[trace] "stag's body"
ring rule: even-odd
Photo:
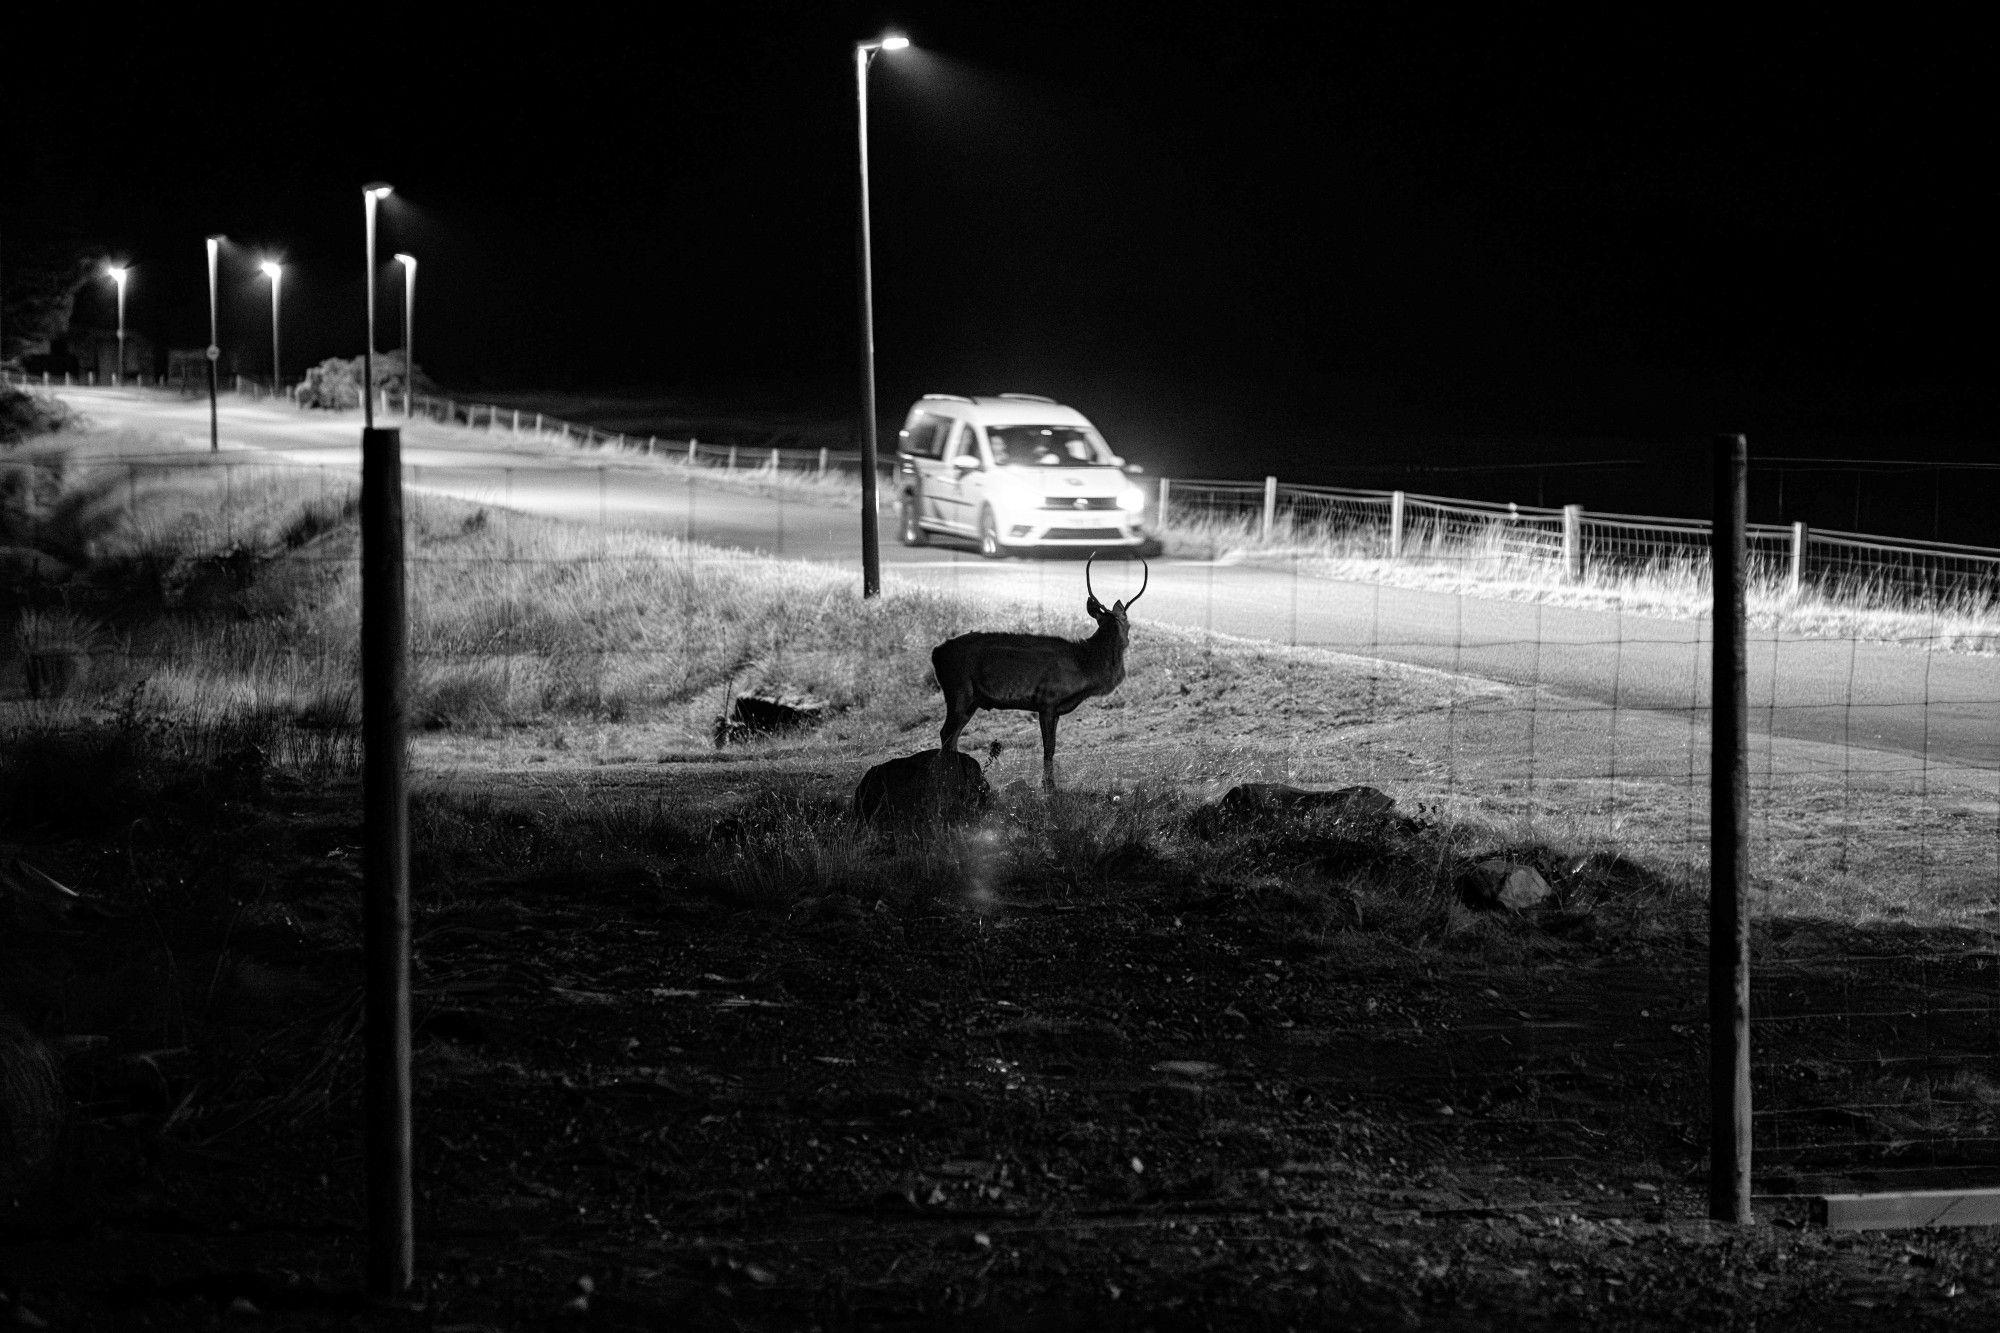
[[[1105,608],[1091,592],[1085,607],[1099,626],[1091,637],[1075,641],[1056,636],[977,631],[953,638],[932,651],[934,670],[945,697],[947,715],[940,734],[942,751],[955,754],[959,734],[979,709],[1028,711],[1038,714],[1042,734],[1045,789],[1055,790],[1053,759],[1058,719],[1075,710],[1087,698],[1110,693],[1124,678],[1129,629],[1124,601]]]

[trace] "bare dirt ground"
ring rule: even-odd
[[[18,831],[7,852],[81,890],[85,908],[41,917],[14,894],[9,994],[61,1054],[74,1106],[49,1175],[15,1187],[0,1251],[0,1286],[20,1322],[60,1328],[283,1326],[432,1328],[1321,1327],[1992,1326],[2000,1251],[1984,1230],[1834,1236],[1809,1226],[1801,1190],[1992,1182],[1994,974],[1976,914],[1992,897],[1974,851],[1895,912],[1829,914],[1781,875],[1765,879],[1758,935],[1759,1225],[1742,1231],[1703,1222],[1703,930],[1698,893],[1668,855],[1629,860],[1558,814],[1577,794],[1557,781],[1500,794],[1487,824],[1467,822],[1474,786],[1501,782],[1499,731],[1559,717],[1498,688],[1286,650],[1209,661],[1187,644],[1126,707],[1089,707],[1065,725],[1067,795],[1052,804],[1010,784],[1033,764],[1013,748],[994,765],[1002,799],[983,824],[910,842],[852,833],[837,809],[862,761],[830,740],[707,754],[667,728],[556,727],[428,738],[417,818],[420,1309],[359,1308],[357,791],[344,779],[311,785],[225,756],[102,792],[88,813]],[[1339,767],[1391,792],[1406,821],[1219,827],[1198,802],[1233,776],[1331,780]],[[1527,917],[1469,911],[1446,891],[1453,866],[1497,850],[1544,869],[1558,900]],[[1670,758],[1623,789],[1627,824],[1673,827],[1697,801]],[[1293,674],[1290,717],[1249,703],[1274,671]],[[1024,742],[1031,723],[983,718],[977,741]],[[1844,810],[1881,805],[1846,773]],[[1440,759],[1441,735],[1492,765]]]

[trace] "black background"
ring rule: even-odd
[[[1985,461],[1992,441],[1993,119],[1983,40],[1971,16],[1706,23],[1691,10],[1628,14],[1203,8],[1163,5],[746,6],[590,18],[545,11],[449,22],[418,17],[273,32],[255,18],[15,31],[0,265],[88,244],[134,262],[131,322],[165,347],[206,341],[202,236],[226,232],[224,338],[249,372],[266,368],[268,297],[255,258],[285,257],[288,363],[360,350],[362,181],[391,180],[380,251],[419,255],[418,360],[451,387],[679,394],[735,410],[786,409],[850,423],[856,412],[854,40],[899,24],[918,48],[879,58],[871,77],[880,379],[885,429],[925,389],[1046,392],[1089,412],[1123,453],[1163,471],[1365,482],[1374,468],[1632,458],[1684,477],[1710,431],[1744,429],[1764,452]],[[381,346],[396,346],[400,285],[384,264]],[[109,283],[79,294],[77,323],[111,323]]]

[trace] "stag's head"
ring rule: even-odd
[[[1143,595],[1150,577],[1149,567],[1142,557],[1142,587],[1129,601],[1116,601],[1108,608],[1096,597],[1091,582],[1090,573],[1095,557],[1094,551],[1086,563],[1087,612],[1097,623],[1100,630],[1114,634],[1121,649],[1129,639],[1128,610]]]

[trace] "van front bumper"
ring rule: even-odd
[[[1142,523],[1120,511],[1087,511],[1009,516],[1011,520],[1000,525],[1003,539],[1009,547],[1062,547],[1138,545],[1145,543],[1146,535]]]

